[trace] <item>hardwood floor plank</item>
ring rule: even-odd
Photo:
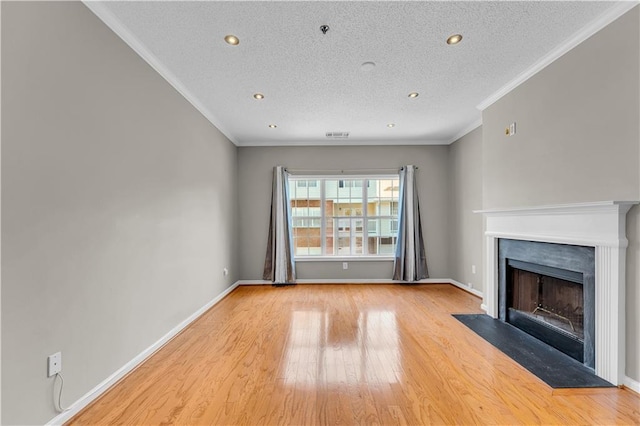
[[[554,390],[452,317],[451,313],[479,313],[479,299],[452,285],[302,285],[280,288],[265,286],[239,287],[68,423],[73,425],[128,424],[222,424],[227,425],[356,424],[640,424],[640,396],[625,389],[589,390]]]

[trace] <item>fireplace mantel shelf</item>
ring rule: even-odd
[[[498,215],[521,215],[544,214],[552,213],[557,214],[572,214],[581,212],[585,213],[589,212],[606,210],[620,206],[626,206],[630,207],[640,203],[640,201],[602,201],[598,202],[593,202],[566,204],[547,205],[524,207],[500,208],[481,210],[473,210],[473,213],[482,214],[489,216]]]
[[[626,237],[626,216],[629,209],[639,201],[602,201],[596,202],[482,210],[473,211],[485,217],[485,279],[484,304],[488,315],[498,318],[498,242],[501,238],[595,247],[595,298],[596,308],[595,371],[597,375],[616,385],[622,384],[625,368],[625,263],[628,241]]]

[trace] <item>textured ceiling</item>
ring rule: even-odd
[[[131,44],[143,50],[175,85],[222,131],[237,145],[267,145],[351,143],[424,144],[450,143],[452,139],[479,123],[481,112],[476,106],[615,5],[609,2],[220,2],[104,2],[92,9]],[[350,132],[348,140],[327,140],[325,132]],[[447,36],[460,32],[464,38],[460,44],[451,47],[445,43]],[[239,36],[240,45],[227,45],[222,38],[228,34]],[[375,67],[367,71],[362,68],[363,62],[375,62]],[[319,29],[324,23],[331,27],[325,36]],[[266,97],[258,102],[252,95],[258,91]],[[410,99],[407,95],[412,91],[420,92],[418,98]]]

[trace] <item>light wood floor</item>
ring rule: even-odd
[[[73,419],[70,424],[214,424],[219,425],[336,424],[640,424],[640,396],[628,390],[614,389],[553,391],[549,387],[453,318],[450,313],[479,313],[479,299],[448,284],[411,286],[393,285],[300,285],[293,287],[247,286],[238,288],[93,404]]]

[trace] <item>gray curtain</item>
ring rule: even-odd
[[[271,281],[275,284],[291,284],[295,282],[295,265],[293,259],[293,245],[290,202],[289,199],[288,174],[285,168],[281,166],[274,167],[271,208],[268,243],[263,275],[263,279]]]
[[[428,278],[428,273],[424,248],[419,205],[415,176],[417,168],[411,164],[402,168],[400,172],[399,217],[399,222],[397,244],[395,256],[393,280],[413,282]]]

